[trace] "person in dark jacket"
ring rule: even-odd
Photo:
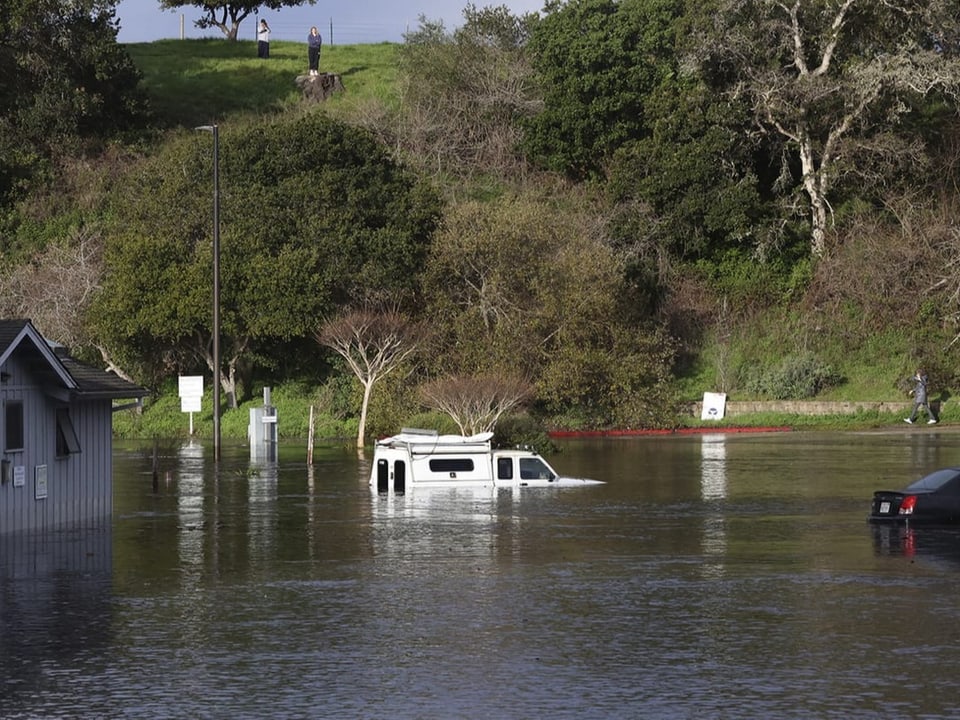
[[[913,408],[910,417],[904,419],[906,423],[913,424],[917,419],[919,409],[923,407],[928,417],[928,424],[936,424],[937,420],[931,410],[928,400],[928,378],[923,369],[918,369],[915,374],[910,380],[914,383],[914,387],[909,393],[913,395],[914,401]]]
[[[316,26],[312,26],[307,37],[308,50],[309,72],[309,76],[317,76],[322,43],[322,39]]]

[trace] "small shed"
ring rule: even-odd
[[[71,357],[65,348],[49,343],[28,320],[0,320],[0,511],[0,533],[43,530],[69,525],[96,525],[112,514],[112,417],[115,399],[141,399],[148,391],[109,372],[88,366]]]

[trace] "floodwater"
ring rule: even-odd
[[[159,455],[160,483],[151,486],[151,447],[117,446],[113,527],[97,532],[63,532],[40,538],[0,537],[0,718],[519,718],[960,718],[960,532],[874,529],[864,521],[873,489],[898,488],[934,467],[960,463],[959,436],[942,429],[912,428],[890,433],[785,433],[568,441],[549,459],[561,473],[605,480],[601,486],[473,492],[436,491],[393,498],[373,497],[366,486],[370,458],[342,448],[319,449],[309,472],[303,447],[283,446],[279,462],[251,462],[246,447],[226,447],[218,468],[208,446],[170,447]]]

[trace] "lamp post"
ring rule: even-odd
[[[213,138],[213,256],[213,319],[212,323],[213,377],[213,412],[214,458],[217,463],[221,458],[220,399],[220,264],[219,177],[219,145],[218,126],[215,124],[194,128],[198,130],[212,132]]]

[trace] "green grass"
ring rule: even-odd
[[[777,367],[791,355],[809,351],[843,378],[839,385],[822,391],[815,399],[826,401],[906,401],[904,381],[922,361],[911,353],[909,341],[897,327],[852,344],[840,334],[813,333],[797,328],[792,320],[782,318],[782,309],[772,308],[768,313],[734,332],[725,346],[720,346],[714,336],[705,337],[697,359],[677,380],[675,388],[678,397],[687,400],[697,400],[706,392],[726,392],[735,400],[768,400],[772,398],[751,394],[744,389],[749,375]]]
[[[163,40],[150,43],[132,43],[125,46],[143,76],[143,83],[159,125],[163,127],[189,127],[223,121],[237,114],[261,115],[282,112],[303,102],[294,78],[307,72],[306,44],[286,41],[270,42],[270,59],[262,60],[257,57],[255,41],[197,40]],[[324,47],[321,58],[321,71],[340,74],[346,92],[337,94],[322,104],[332,115],[353,113],[365,103],[377,101],[389,104],[395,102],[398,45],[391,43]]]
[[[314,426],[317,437],[329,439],[356,438],[358,424],[356,418],[340,419],[330,416],[312,394],[304,391],[303,387],[295,383],[287,388],[275,388],[271,394],[271,402],[277,409],[279,435],[281,439],[304,438],[308,436],[310,408],[314,406]],[[143,412],[133,409],[115,413],[113,425],[114,435],[119,438],[189,438],[190,416],[180,410],[180,401],[175,389],[166,388],[155,398],[147,399]],[[221,416],[221,435],[223,439],[244,440],[247,436],[251,408],[263,406],[262,396],[250,400],[233,409],[224,407]],[[193,416],[194,436],[201,439],[209,439],[213,436],[212,390],[207,388],[200,411]]]

